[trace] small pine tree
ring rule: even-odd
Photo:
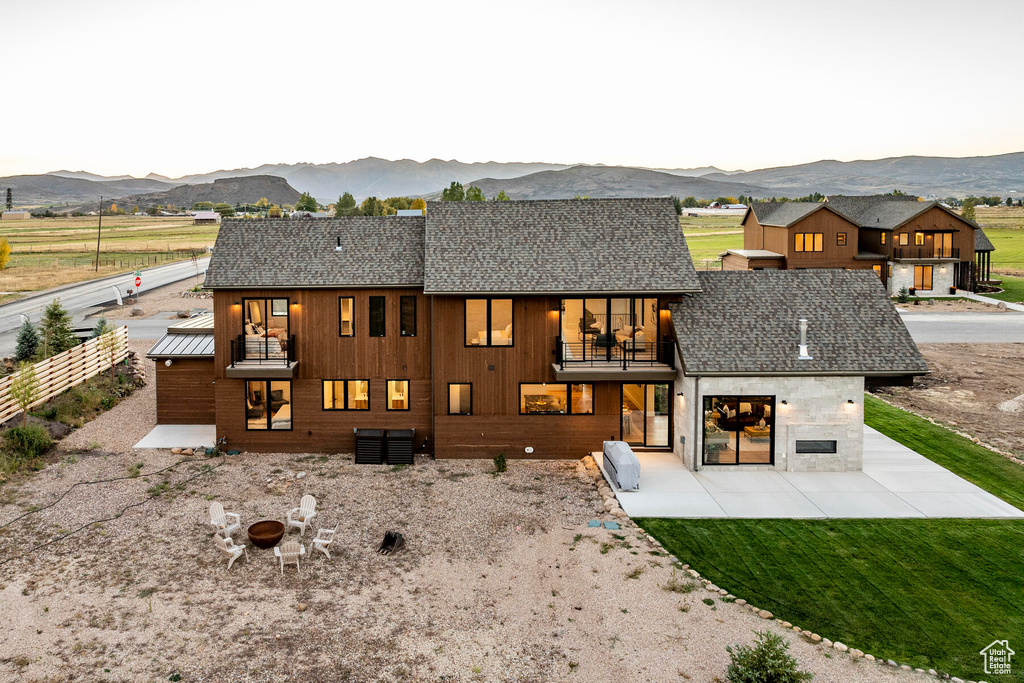
[[[15,360],[19,362],[29,361],[34,359],[39,348],[40,341],[38,333],[29,320],[26,320],[20,328],[17,338],[17,343],[15,355]]]
[[[45,309],[42,324],[42,339],[44,347],[44,357],[49,357],[63,352],[77,345],[78,341],[71,325],[71,315],[61,306],[59,298],[55,298]]]
[[[23,363],[14,377],[9,388],[10,395],[23,412],[23,427],[25,426],[29,409],[39,398],[39,383],[32,365]]]
[[[92,330],[90,334],[90,339],[95,339],[112,330],[112,328],[106,318],[101,316]]]
[[[6,190],[6,210],[13,210],[13,199],[12,190],[9,186]]]

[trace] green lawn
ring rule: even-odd
[[[728,249],[743,249],[743,235],[741,231],[733,234],[711,235],[699,235],[693,236],[687,235],[686,240],[692,258],[696,265],[701,259],[717,259],[720,254]]]
[[[992,254],[992,266],[993,270],[1016,272],[1024,271],[1024,229],[1016,228],[985,228],[985,233],[993,244],[995,250]]]
[[[679,520],[640,518],[635,520],[678,557],[718,585],[787,621],[870,653],[924,668],[936,668],[970,680],[984,677],[978,651],[995,639],[1020,638],[1024,627],[1024,521],[985,520]],[[865,396],[865,423],[1024,510],[1024,468],[939,426]],[[997,680],[1024,680],[1024,676],[1003,677]]]
[[[926,669],[933,668],[967,679],[984,678],[979,651],[996,638],[1020,639],[1024,631],[1024,522],[982,520],[679,520],[640,518],[636,521],[682,561],[691,565],[716,584],[787,621],[875,655]],[[997,680],[1023,680],[1006,676]]]
[[[1009,276],[993,274],[993,277],[1002,281],[1001,287],[1005,290],[999,293],[985,293],[982,295],[1006,301],[1013,302],[1024,302],[1024,278],[1018,278]]]

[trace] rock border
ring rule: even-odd
[[[861,650],[801,628],[773,615],[770,611],[759,608],[717,586],[688,565],[683,563],[656,539],[634,523],[622,509],[593,456],[589,454],[581,459],[577,467],[581,481],[593,483],[602,498],[606,516],[611,516],[624,525],[628,524],[638,529],[640,537],[666,556],[677,568],[687,573],[689,577],[699,582],[706,591],[717,596],[724,602],[743,607],[763,620],[772,620],[782,628],[801,636],[808,642],[845,654],[850,657],[906,671],[912,671],[955,683],[981,683],[973,680],[966,680],[932,669],[913,668],[909,665],[879,658]],[[932,420],[936,425],[946,426]]]

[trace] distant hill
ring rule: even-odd
[[[15,207],[32,207],[51,206],[61,209],[66,209],[85,202],[98,202],[100,195],[106,198],[136,193],[151,192],[169,189],[172,185],[151,180],[140,179],[99,181],[50,175],[23,175],[0,178],[0,192],[5,192],[6,188],[11,188]]]
[[[124,208],[136,205],[143,209],[159,205],[172,205],[188,208],[199,202],[224,202],[232,205],[257,202],[261,198],[265,197],[273,204],[295,204],[301,195],[285,179],[272,176],[261,175],[237,178],[222,178],[209,183],[183,185],[159,192],[130,195],[113,199],[118,206]],[[98,205],[94,203],[82,209],[95,210]],[[108,207],[109,203],[105,198],[103,207]]]
[[[96,181],[101,182],[127,180],[138,180],[131,175],[108,176],[104,176],[84,171],[74,171],[61,170],[59,171],[49,172],[45,175]]]
[[[720,181],[676,175],[669,173],[626,167],[602,166],[576,166],[561,171],[545,171],[511,179],[482,178],[464,184],[478,186],[488,198],[494,197],[503,189],[511,199],[546,199],[571,198],[577,195],[585,195],[594,198],[676,196],[682,197],[689,196],[711,199],[721,196],[753,195],[758,196],[770,195],[771,191],[766,188],[727,180]],[[430,198],[440,198],[440,191],[431,194]]]
[[[913,194],[963,197],[969,194],[1012,196],[1019,198],[1024,196],[1024,151],[994,156],[959,158],[910,156],[847,162],[825,160],[794,166],[771,168],[726,175],[717,173],[701,176],[709,180],[742,182],[771,187],[780,195],[799,196],[815,191],[827,194],[871,194],[899,189]]]

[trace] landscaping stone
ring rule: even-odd
[[[875,661],[875,657],[873,655],[869,654],[865,654],[864,657],[865,660],[870,662],[871,661]]]
[[[930,669],[926,672],[931,676],[936,677],[938,676],[938,672],[934,669]]]
[[[822,637],[815,633],[810,635],[810,639],[814,642],[820,642],[822,641]]]
[[[760,618],[768,620],[773,618],[773,614],[769,611],[765,610],[761,610],[758,614]]]
[[[886,663],[891,667],[896,668],[899,666],[895,661],[890,659],[891,660],[886,660]]]
[[[859,658],[864,656],[864,653],[860,650],[855,648],[851,648],[850,650],[849,648],[849,654],[855,658]]]
[[[834,642],[830,640],[826,638],[822,638],[821,643],[826,647],[832,647]]]
[[[790,622],[784,621],[782,622],[781,623],[782,627],[786,629],[791,629],[793,626]]]
[[[171,449],[172,454],[180,454],[182,453],[182,449],[180,447],[176,447]]]
[[[298,603],[296,606],[296,610],[300,612],[302,612],[306,611],[307,607],[308,606],[304,603]]]
[[[747,604],[747,601],[744,599],[736,599],[735,604],[742,606]]]
[[[835,642],[833,645],[834,649],[841,652],[847,652],[849,648],[844,644],[840,642]]]
[[[704,585],[706,589],[711,592],[717,592],[720,590],[717,586],[710,582]]]
[[[904,664],[899,666],[899,669],[907,671],[911,671],[912,669],[913,668],[908,665]]]
[[[296,479],[301,479],[305,477],[306,476],[306,472],[302,471],[304,472],[300,472],[296,475]]]

